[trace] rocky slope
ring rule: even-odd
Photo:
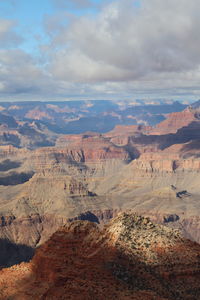
[[[199,299],[200,295],[199,283],[200,277],[200,246],[188,240],[183,239],[179,232],[160,225],[155,225],[147,219],[131,213],[119,215],[101,230],[93,223],[86,221],[75,221],[61,228],[43,245],[37,250],[33,260],[29,263],[11,267],[0,271],[0,287],[1,299],[106,299],[147,299],[172,299],[176,300]]]

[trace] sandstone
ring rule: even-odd
[[[103,160],[114,159],[129,160],[129,153],[123,148],[119,148],[114,145],[107,139],[100,135],[91,134],[87,134],[82,135],[72,136],[64,136],[58,139],[56,143],[57,147],[66,147],[68,152],[71,154],[72,159],[76,159],[78,153],[78,157],[77,161],[82,162],[86,162]]]

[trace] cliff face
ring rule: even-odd
[[[131,213],[127,214],[120,214],[101,230],[93,223],[85,221],[76,221],[61,228],[42,246],[38,249],[32,261],[28,264],[24,264],[0,271],[0,287],[2,300],[11,297],[15,299],[95,299],[127,299],[195,299],[199,299],[200,259],[199,253],[200,249],[199,245],[188,240],[183,239],[178,232],[160,225],[156,225],[147,219]]]
[[[151,134],[155,134],[159,135],[172,133],[176,133],[178,129],[187,126],[191,123],[197,120],[197,119],[193,111],[192,111],[188,108],[181,112],[175,112],[168,115],[167,119],[160,123],[156,125],[155,129],[153,130],[152,130]]]
[[[90,162],[92,161],[97,162],[103,160],[115,159],[126,160],[130,160],[129,153],[124,148],[120,148],[115,145],[107,139],[100,135],[90,134],[86,134],[82,135],[66,136],[60,137],[57,141],[56,145],[59,149],[59,147],[65,147],[72,156],[72,160],[75,156],[75,153],[78,153],[79,157],[80,157],[79,162]]]
[[[188,159],[181,159],[180,155],[177,153],[172,153],[168,154],[161,152],[162,153],[157,152],[159,153],[146,153],[141,155],[140,158],[132,163],[137,170],[144,170],[147,172],[172,172],[176,171],[179,172],[190,171],[199,172],[200,170],[200,160],[194,158]]]

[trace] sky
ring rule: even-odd
[[[160,98],[165,99],[196,100],[200,98],[200,0],[63,0],[0,0],[0,101],[31,100],[49,100],[110,99],[114,100],[133,99],[149,99]]]

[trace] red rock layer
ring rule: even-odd
[[[107,139],[100,135],[90,134],[83,135],[75,135],[71,136],[69,135],[63,136],[57,140],[57,148],[62,147],[61,148],[65,147],[65,152],[74,157],[78,155],[80,161],[85,162],[92,162],[102,160],[116,159],[125,160],[129,160],[129,155],[127,151],[114,145]]]
[[[178,129],[179,129],[188,125],[194,121],[196,121],[195,114],[189,109],[187,109],[181,112],[175,112],[168,115],[167,119],[157,125],[156,126],[154,130],[152,130],[150,134],[159,135],[172,133],[176,133]]]

